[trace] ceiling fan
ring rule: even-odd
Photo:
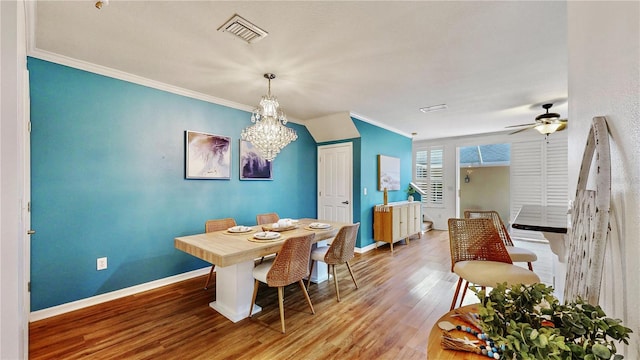
[[[557,113],[549,113],[549,109],[554,105],[550,103],[541,105],[546,111],[546,112],[537,116],[535,119],[535,123],[524,124],[508,126],[505,128],[522,127],[526,127],[510,133],[509,135],[518,133],[533,128],[542,134],[546,136],[554,132],[564,130],[567,125],[567,119],[560,119],[560,115]]]

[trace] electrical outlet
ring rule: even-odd
[[[97,258],[97,270],[102,270],[107,269],[107,257]]]

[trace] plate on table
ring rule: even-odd
[[[273,240],[278,239],[281,235],[280,233],[276,232],[266,231],[262,231],[264,232],[258,232],[252,236],[255,237],[253,238],[260,240]]]
[[[331,227],[331,225],[326,223],[314,222],[310,224],[309,223],[309,227],[313,229],[327,229]]]
[[[240,225],[239,225],[227,229],[228,232],[233,233],[244,233],[248,232],[252,230],[252,227]]]

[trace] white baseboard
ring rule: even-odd
[[[363,253],[367,252],[376,248],[376,242],[373,243],[361,248],[356,247],[355,250],[355,252],[360,254]]]
[[[210,267],[200,269],[168,277],[145,283],[99,295],[71,302],[36,311],[30,313],[28,321],[32,322],[62,314],[109,301],[157,288],[196,277],[208,274]]]
[[[145,283],[103,294],[63,304],[40,310],[31,312],[29,316],[29,321],[32,322],[63,314],[69,312],[98,304],[157,288],[207,274],[210,269],[208,266],[204,268]],[[361,254],[372,250],[376,248],[376,243],[372,243],[362,248],[355,247],[355,252]]]

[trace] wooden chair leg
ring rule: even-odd
[[[311,259],[311,263],[309,273],[307,284],[307,290],[310,286],[310,284],[312,272],[316,261],[312,260]]]
[[[457,301],[457,299],[460,289],[463,279],[461,278],[460,277],[457,283],[456,290],[455,290],[451,305],[450,310],[453,310]]]
[[[464,290],[463,290],[460,302],[460,305],[461,307],[464,300],[467,290],[468,290],[469,282],[465,280],[465,283]]]
[[[336,291],[337,301],[340,302],[339,287],[337,275],[336,269],[335,265],[331,265],[333,272],[334,283]]]
[[[283,299],[284,301],[284,287],[280,286],[279,288],[278,286],[278,297],[280,313],[281,324],[282,332],[284,335],[285,331],[284,308]]]
[[[207,290],[214,271],[215,265],[212,265],[209,273],[205,283],[204,290]]]
[[[249,317],[253,316],[252,315],[252,311],[254,307],[259,285],[259,281],[257,280],[255,280],[254,285],[254,289],[251,303],[249,313]]]
[[[358,285],[355,277],[351,267],[347,260],[346,264],[350,274],[354,282],[356,289],[358,289]]]
[[[300,280],[299,283],[302,290],[304,294],[310,309],[312,314],[315,314],[315,311],[312,304],[311,300],[305,287],[304,284],[303,280]]]
[[[533,270],[532,262],[528,262],[527,265],[528,263],[528,267],[530,271],[534,271]]]

